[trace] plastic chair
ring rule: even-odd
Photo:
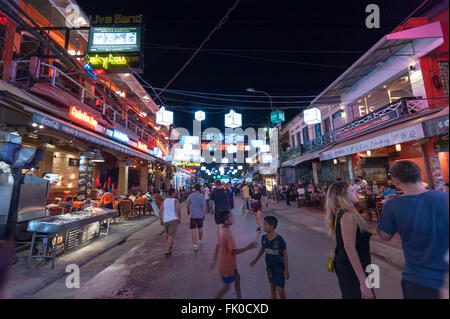
[[[133,212],[132,201],[130,200],[122,200],[118,205],[119,217],[127,218],[131,217],[130,216]]]

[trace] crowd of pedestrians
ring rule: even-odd
[[[370,245],[372,236],[377,235],[383,240],[390,240],[396,233],[400,234],[405,261],[401,284],[404,298],[439,298],[446,281],[448,286],[449,216],[448,193],[428,189],[422,182],[421,169],[411,161],[400,161],[392,166],[390,174],[391,179],[388,185],[380,185],[376,182],[368,183],[362,178],[358,178],[353,184],[347,181],[340,180],[333,183],[324,183],[317,188],[311,181],[303,180],[298,184],[285,185],[272,189],[275,196],[284,197],[289,206],[291,195],[305,196],[318,193],[325,194],[326,225],[333,242],[328,270],[336,273],[343,299],[376,299],[375,291],[368,281],[368,267],[372,265]],[[261,238],[261,248],[250,264],[252,268],[264,253],[271,298],[286,298],[285,282],[289,277],[288,259],[285,240],[275,230],[279,221],[273,216],[266,216],[261,226],[261,210],[268,207],[267,190],[264,185],[245,182],[239,185],[225,184],[216,180],[211,190],[209,185],[196,185],[194,193],[189,196],[187,207],[192,232],[193,250],[197,251],[202,244],[203,229],[203,220],[208,213],[213,214],[217,227],[218,242],[211,267],[218,261],[223,286],[214,297],[220,298],[234,285],[237,298],[241,297],[241,278],[236,266],[236,256],[256,247],[258,243],[252,242],[242,248],[237,248],[230,228],[233,224],[233,211],[236,194],[241,194],[243,201],[242,212],[245,217],[247,213],[255,214],[256,232],[266,232]],[[377,231],[371,230],[366,221],[355,207],[361,201],[357,196],[362,193],[385,194],[385,200],[381,216],[377,224]],[[181,217],[176,199],[169,195],[161,208],[167,233],[168,237],[168,248],[166,255],[170,254],[176,227],[172,221]]]

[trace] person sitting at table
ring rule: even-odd
[[[119,217],[128,217],[132,210],[133,204],[132,200],[130,198],[130,194],[127,194],[126,197],[121,200],[118,205]]]
[[[61,203],[59,206],[59,207],[63,207],[64,208],[67,210],[67,213],[71,212],[73,205],[73,197],[67,197],[65,202]]]
[[[321,191],[325,194],[327,193],[328,189],[328,183],[326,182],[324,182],[321,188]]]
[[[106,188],[104,193],[101,198],[101,203],[105,208],[114,209],[114,196],[109,188]]]
[[[60,198],[54,198],[53,202],[51,204],[47,205],[47,208],[56,207],[60,206],[60,205],[62,201],[62,199]]]

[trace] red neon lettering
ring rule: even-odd
[[[148,147],[147,145],[140,142],[139,141],[137,147],[142,150],[146,152],[147,152],[148,148]]]
[[[71,106],[70,111],[70,117],[71,117],[84,123],[94,128],[97,128],[98,122],[99,121],[95,120],[93,116],[89,115],[85,112],[78,109],[74,106]]]

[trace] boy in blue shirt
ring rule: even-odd
[[[288,257],[286,249],[286,244],[282,237],[274,231],[278,223],[276,216],[265,216],[263,228],[266,234],[262,236],[261,241],[262,245],[261,249],[255,259],[250,264],[251,268],[255,265],[261,256],[265,253],[265,257],[269,282],[270,282],[271,292],[271,299],[277,299],[277,290],[278,290],[278,294],[281,299],[286,299],[286,295],[284,287],[285,285],[285,280],[289,280],[288,261]]]

